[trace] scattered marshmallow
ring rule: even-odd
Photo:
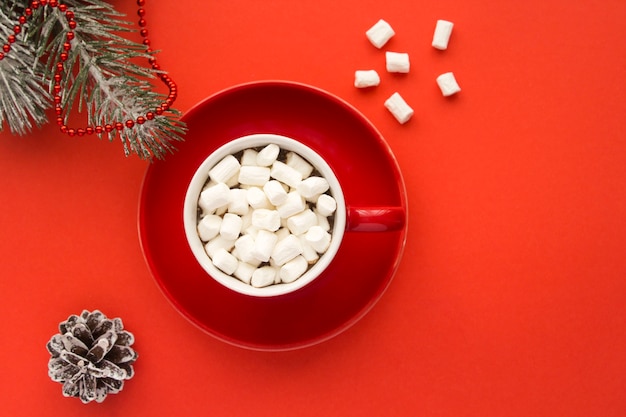
[[[238,160],[232,155],[228,155],[215,165],[209,172],[209,177],[214,181],[218,183],[221,182],[225,183],[234,176],[236,175],[240,168],[240,164]]]
[[[414,111],[406,102],[400,95],[400,94],[396,92],[384,102],[384,105],[401,124],[403,124],[410,120],[414,113]]]
[[[386,51],[386,68],[388,72],[399,73],[408,73],[410,70],[410,66],[409,53],[404,53],[392,52]]]
[[[380,83],[380,78],[378,73],[374,70],[356,70],[355,75],[354,86],[358,88],[364,88],[378,86]]]
[[[442,92],[443,96],[449,96],[457,93],[461,90],[452,72],[449,72],[439,75],[436,80]]]
[[[394,30],[387,22],[381,19],[370,28],[366,31],[366,35],[370,42],[377,48],[382,48],[395,34]]]
[[[432,46],[437,49],[442,50],[446,50],[448,46],[449,40],[453,29],[454,23],[444,20],[437,20],[432,42]]]

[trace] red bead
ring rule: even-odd
[[[65,12],[67,9],[67,5],[63,4],[59,4],[59,6],[58,7],[61,12]]]
[[[21,33],[21,26],[15,25],[17,26],[14,26],[13,30],[15,34],[17,34]]]
[[[95,133],[100,134],[104,131],[104,128],[103,127],[98,125],[98,126],[95,127]]]
[[[17,40],[16,39],[15,35],[9,35],[7,39],[9,43],[13,43]]]
[[[55,113],[57,116],[61,116],[63,114],[63,110],[62,107],[59,106],[55,108]]]
[[[127,120],[125,123],[126,127],[128,128],[132,128],[134,125],[134,121],[132,120]]]
[[[69,41],[73,40],[75,36],[74,32],[68,32],[66,35],[67,40]]]
[[[55,94],[59,94],[61,90],[61,86],[59,85],[54,85],[53,90]]]
[[[32,9],[30,8],[26,8],[24,12],[27,16],[31,16],[32,14]]]
[[[71,136],[71,137],[75,135],[75,133],[76,133],[74,129],[70,128],[71,129],[68,129],[66,133],[70,136]]]
[[[89,126],[85,128],[85,133],[89,135],[92,135],[94,132],[94,128],[90,126]]]
[[[55,74],[54,76],[54,80],[57,84],[58,83],[60,82],[62,78],[61,74]]]
[[[71,48],[71,44],[67,42],[66,41],[63,45],[63,49],[66,51],[69,51]]]
[[[111,132],[113,130],[113,126],[109,124],[106,124],[105,127],[104,126],[106,132]]]
[[[50,0],[49,2],[49,6],[52,7],[57,7],[58,5],[58,1],[56,0]]]
[[[145,9],[141,8],[137,11],[138,16],[142,17],[145,16]]]
[[[75,21],[74,20],[70,20],[68,23],[68,24],[71,29],[75,29],[77,25]]]
[[[32,1],[31,3],[31,7],[32,9],[36,9],[40,6],[40,2],[38,1]]]
[[[140,30],[140,35],[143,37],[147,37],[148,35],[148,30],[144,28]]]
[[[40,4],[43,6],[45,6],[47,4],[48,0],[40,0]]]
[[[57,63],[56,69],[58,73],[62,73],[64,70],[64,68],[63,63]]]
[[[67,125],[62,125],[60,128],[61,132],[63,133],[67,133],[68,129]]]
[[[26,23],[27,19],[25,16],[20,16],[18,20],[21,25],[22,23],[22,25]]]
[[[115,129],[119,131],[123,130],[124,126],[121,122],[116,122],[114,126],[115,126]]]
[[[78,136],[84,136],[85,132],[86,131],[82,128],[78,128],[76,132]]]
[[[136,119],[136,122],[140,125],[144,124],[146,120],[144,117],[140,116]]]
[[[145,0],[137,0],[137,5],[141,7],[143,7],[145,4]]]
[[[4,44],[2,48],[5,53],[6,53],[10,52],[11,48],[9,44]]]
[[[147,112],[146,115],[146,119],[149,120],[153,120],[155,116],[153,112]]]
[[[3,60],[5,56],[3,52],[2,54],[0,51],[0,60]]]
[[[144,39],[142,43],[146,46],[150,46],[151,43],[149,39]],[[149,48],[149,52],[151,51]]]
[[[157,115],[161,115],[164,111],[165,110],[161,107],[157,107],[155,110],[155,112]]]
[[[69,20],[71,20],[75,18],[75,15],[73,11],[67,11],[66,14],[66,18]]]
[[[54,99],[55,104],[59,104],[63,101],[62,100],[60,95],[56,95],[55,94]]]
[[[138,23],[138,24],[140,27],[144,27],[148,24],[147,23],[145,19],[140,19]]]
[[[68,58],[68,54],[66,53],[61,53],[60,56],[61,61],[66,61]]]
[[[57,119],[56,120],[58,125],[61,126],[63,125],[64,121],[62,117],[57,117]]]

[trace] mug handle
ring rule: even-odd
[[[347,212],[346,231],[361,232],[383,232],[400,230],[405,226],[406,218],[406,211],[403,207],[389,206],[381,207],[348,207]]]

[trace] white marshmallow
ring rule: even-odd
[[[366,31],[366,36],[375,47],[380,49],[383,46],[389,41],[389,39],[395,35],[395,33],[390,24],[381,19],[379,21]]]
[[[255,209],[252,213],[251,224],[259,229],[274,232],[279,229],[281,225],[280,223],[281,221],[279,211],[275,210],[263,209]]]
[[[391,52],[387,51],[386,54],[386,68],[388,72],[401,73],[408,73],[410,70],[410,62],[408,53],[403,53]]]
[[[321,227],[322,229],[326,231],[330,231],[330,223],[327,216],[321,214],[316,211],[317,223],[317,225]]]
[[[271,177],[286,184],[291,187],[296,187],[302,180],[302,174],[298,171],[282,162],[277,161],[272,165],[270,173]]]
[[[256,244],[254,239],[251,235],[245,234],[237,239],[234,246],[237,253],[239,259],[244,262],[253,264],[258,260],[254,256],[254,251]]]
[[[295,235],[300,235],[306,233],[311,226],[317,225],[317,215],[313,211],[309,209],[305,209],[304,211],[288,218],[287,221],[287,226],[290,232]]]
[[[263,186],[263,190],[268,199],[270,203],[276,206],[284,204],[287,198],[287,193],[282,185],[279,181],[275,180],[270,180]]]
[[[259,230],[259,231],[255,239],[255,247],[252,254],[254,258],[262,262],[267,262],[270,258],[271,254],[272,255],[278,240],[277,236],[273,233],[266,230]]]
[[[307,261],[303,256],[299,255],[290,261],[284,264],[280,269],[278,274],[280,278],[283,283],[290,283],[296,280],[305,273],[309,265]]]
[[[222,217],[215,215],[207,215],[202,218],[198,224],[198,233],[202,241],[207,242],[209,241],[218,235],[220,230],[220,226],[222,221]]]
[[[277,273],[277,269],[273,267],[269,266],[265,266],[255,270],[253,274],[250,282],[252,286],[259,288],[274,284],[275,278]]]
[[[310,265],[316,263],[319,259],[319,255],[315,249],[305,240],[305,235],[299,236],[301,245],[303,250],[302,255]]]
[[[299,193],[307,200],[312,200],[316,199],[319,195],[329,190],[329,183],[325,178],[317,176],[312,176],[300,182],[296,188]]]
[[[237,268],[234,272],[234,276],[239,279],[246,284],[250,284],[252,276],[254,272],[257,268],[253,265],[240,261]]]
[[[364,88],[378,86],[380,83],[380,78],[378,74],[375,70],[356,70],[355,73],[354,86],[358,88]]]
[[[303,158],[297,154],[293,152],[288,152],[286,156],[286,160],[285,162],[289,167],[293,168],[302,174],[302,179],[309,177],[313,171],[314,167],[310,164]]]
[[[247,190],[247,201],[250,206],[254,209],[269,209],[273,207],[271,203],[262,189],[258,187],[252,187]]]
[[[442,92],[443,96],[449,96],[458,93],[461,89],[458,84],[452,72],[448,72],[438,76],[436,80]]]
[[[250,207],[248,203],[247,196],[248,190],[244,189],[236,188],[230,189],[229,195],[228,212],[242,216],[246,215],[249,211]]]
[[[276,160],[279,154],[280,150],[279,146],[275,144],[269,144],[264,148],[258,152],[256,162],[258,166],[267,167],[271,166]]]
[[[236,175],[240,168],[240,164],[238,160],[232,155],[228,155],[219,162],[209,171],[209,176],[213,181],[218,182],[226,182],[230,179],[235,175]]]
[[[246,185],[259,186],[263,186],[270,178],[270,170],[268,167],[254,166],[242,166],[239,171],[239,175],[238,179],[239,183]]]
[[[331,239],[331,235],[318,226],[312,226],[309,230],[304,236],[305,240],[313,249],[320,254],[326,252],[330,244]]]
[[[330,216],[335,212],[337,208],[337,204],[335,199],[331,196],[327,194],[321,194],[317,200],[316,207],[318,213],[323,216]]]
[[[306,207],[305,201],[303,197],[296,191],[292,191],[287,194],[287,198],[284,204],[277,206],[277,212],[281,218],[285,219],[303,211]]]
[[[276,265],[281,266],[283,265],[297,256],[302,254],[303,249],[301,244],[299,238],[293,235],[291,235],[278,242],[275,246],[271,256],[272,259]]]
[[[239,174],[238,172],[225,182],[225,184],[230,188],[236,187],[239,185],[238,176],[239,178]]]
[[[212,258],[212,261],[215,266],[226,274],[231,275],[235,272],[239,264],[239,262],[236,257],[231,254],[226,250],[220,247],[216,252]]]
[[[233,248],[236,240],[227,239],[220,235],[219,235],[210,241],[205,245],[205,250],[209,256],[209,257],[213,258],[215,254],[218,250],[223,249],[230,252]]]
[[[275,233],[279,241],[285,238],[291,234],[290,230],[286,227],[282,227],[277,231]]]
[[[450,36],[453,29],[454,24],[451,22],[443,20],[437,20],[436,26],[433,37],[432,44],[433,47],[440,50],[445,50],[447,49]]]
[[[221,223],[220,230],[220,235],[228,240],[236,240],[241,232],[242,225],[242,221],[241,217],[235,214],[231,213],[226,213],[223,218]]]
[[[242,220],[242,231],[244,231],[253,224],[251,222],[252,215],[252,211],[251,210],[247,210],[249,211],[245,214],[241,216]]]
[[[210,214],[219,208],[227,205],[229,201],[230,188],[225,184],[221,182],[208,187],[201,192],[198,204],[201,208],[204,214]]]
[[[410,120],[414,113],[414,111],[406,102],[400,95],[400,94],[396,92],[384,102],[384,105],[401,124],[403,124]]]
[[[241,159],[241,165],[244,166],[256,166],[257,164],[257,158],[258,152],[255,150],[250,148],[244,150]]]

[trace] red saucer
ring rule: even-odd
[[[406,238],[406,225],[398,230],[382,232],[346,232],[342,245],[330,267],[311,284],[291,294],[266,298],[256,298],[235,293],[214,281],[197,263],[186,241],[182,221],[183,202],[187,187],[196,169],[209,154],[226,142],[242,136],[257,133],[274,133],[298,139],[324,157],[333,168],[343,189],[347,206],[401,207],[406,215],[406,196],[403,179],[396,161],[389,147],[375,127],[356,110],[340,99],[322,90],[302,84],[280,81],[263,81],[235,86],[214,95],[195,106],[183,118],[189,130],[177,153],[148,166],[141,191],[138,224],[141,243],[146,261],[157,283],[168,299],[181,314],[206,332],[226,342],[243,347],[262,350],[283,350],[299,348],[322,342],[344,331],[367,313],[387,288],[399,264]]]

